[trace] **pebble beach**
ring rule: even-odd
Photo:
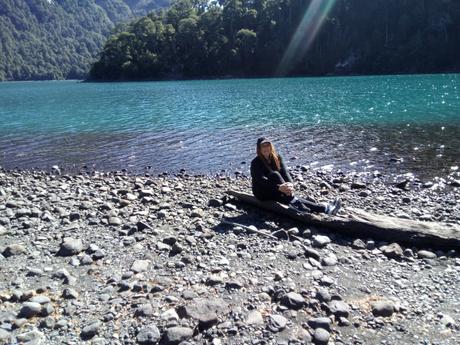
[[[208,176],[188,174],[131,175],[124,172],[98,172],[75,174],[61,174],[57,171],[32,171],[0,170],[0,344],[349,344],[460,344],[460,258],[458,250],[450,248],[421,248],[399,243],[382,242],[372,238],[349,237],[297,222],[241,203],[225,193],[231,189],[250,193],[250,178],[242,174]],[[425,182],[416,179],[396,181],[379,173],[357,174],[314,170],[298,166],[291,169],[298,193],[324,203],[339,195],[345,207],[357,207],[370,212],[417,220],[458,224],[460,220],[460,184],[457,176],[445,183]],[[248,232],[247,227],[276,236],[277,240]],[[288,234],[295,234],[297,239],[289,240]]]

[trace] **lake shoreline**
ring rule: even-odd
[[[175,78],[142,79],[128,79],[116,80],[118,79],[111,80],[83,79],[79,81],[82,83],[112,83],[135,82],[157,82],[180,81],[195,81],[218,80],[238,80],[267,79],[281,79],[314,78],[355,77],[369,77],[400,76],[423,75],[437,75],[456,74],[460,74],[460,70],[449,70],[444,72],[439,71],[437,72],[400,72],[376,74],[346,73],[342,74],[338,73],[324,74],[313,75],[315,74],[303,75],[292,75],[282,76],[270,75],[248,76],[214,76],[216,77],[208,76],[203,77]]]
[[[460,296],[460,254],[449,249],[419,248],[375,241],[371,238],[356,239],[308,226],[240,204],[224,192],[229,189],[250,192],[250,179],[243,176],[193,176],[186,173],[157,176],[129,175],[123,172],[95,172],[91,175],[59,175],[57,171],[0,171],[0,272],[5,279],[0,280],[0,344],[31,339],[53,345],[68,341],[79,342],[90,339],[96,344],[148,343],[177,344],[178,339],[199,344],[241,344],[255,341],[326,344],[330,341],[336,344],[389,342],[397,344],[458,343],[460,311],[453,296]],[[346,207],[358,207],[369,211],[414,219],[458,223],[460,219],[460,188],[440,189],[436,185],[424,186],[413,181],[397,185],[387,185],[383,175],[367,176],[300,169],[291,169],[299,192],[323,203],[340,194]],[[278,241],[246,233],[243,227],[223,225],[222,218],[280,236]],[[298,234],[301,240],[289,241],[282,236],[287,231]]]
[[[240,79],[244,80],[259,79],[281,79],[286,78],[290,79],[301,78],[322,78],[345,77],[364,77],[387,76],[397,76],[426,75],[435,75],[460,74],[460,70],[453,69],[453,70],[430,72],[400,72],[376,74],[354,73],[345,73],[317,74],[280,76],[272,75],[248,76],[214,76],[216,77],[208,76],[184,78],[169,78],[147,79],[102,80],[100,80],[85,78],[77,79],[73,78],[65,79],[29,79],[7,80],[0,81],[0,84],[4,83],[19,82],[38,82],[61,81],[75,81],[81,83],[112,83],[135,82],[151,82],[186,81],[194,81],[217,80],[236,80]]]

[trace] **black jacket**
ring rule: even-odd
[[[269,180],[268,177],[271,172],[261,159],[257,156],[252,160],[251,164],[252,190],[256,198],[263,200],[264,199],[269,199],[269,195],[273,192],[274,187],[276,187],[275,191],[277,190],[277,186],[273,186]],[[293,182],[292,178],[289,173],[280,154],[278,155],[280,163],[280,168],[281,169],[277,170],[272,161],[271,167],[272,171],[278,171],[283,178],[285,182]]]

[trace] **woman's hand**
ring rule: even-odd
[[[291,188],[293,191],[294,187],[294,184],[290,182],[286,182],[285,184]]]
[[[292,183],[288,182],[287,182],[280,185],[278,190],[283,193],[289,196],[291,196],[292,195],[294,191],[294,187]]]
[[[294,192],[294,184],[290,182],[285,183],[287,184],[289,190],[289,194],[287,195],[292,196]]]

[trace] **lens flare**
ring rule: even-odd
[[[276,71],[276,75],[280,76],[287,75],[305,55],[307,51],[310,47],[319,31],[326,17],[335,4],[337,0],[312,0],[297,28],[286,50]]]

